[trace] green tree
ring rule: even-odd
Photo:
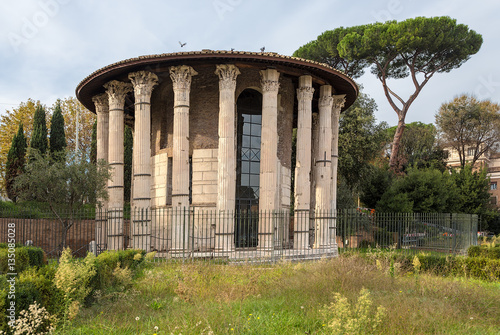
[[[41,103],[28,98],[28,101],[20,103],[19,107],[6,111],[6,113],[0,116],[0,193],[6,194],[6,182],[5,177],[7,156],[11,146],[12,141],[18,130],[19,124],[23,124],[24,134],[28,144],[31,137],[31,132],[33,124],[33,117],[37,106]]]
[[[132,169],[133,145],[133,137],[131,128],[129,126],[125,126],[124,143],[124,198],[126,202],[130,202],[131,196]]]
[[[401,139],[401,147],[397,159],[398,171],[404,171],[408,166],[412,166],[420,168],[429,167],[435,167],[439,169],[443,172],[446,168],[446,160],[447,156],[444,150],[438,145],[437,136],[437,128],[432,124],[426,124],[419,122],[413,122],[406,125],[404,134]],[[398,126],[395,126],[388,129],[388,138],[393,138]]]
[[[499,148],[500,132],[500,106],[488,100],[480,101],[469,95],[464,94],[455,98],[450,102],[442,104],[435,117],[437,125],[441,134],[444,146],[455,149],[458,152],[461,166],[464,168],[468,161],[473,167],[475,162],[484,154],[492,150],[496,150]],[[468,155],[470,148],[473,156]]]
[[[96,166],[83,156],[77,156],[76,154],[66,153],[66,160],[54,159],[50,153],[42,155],[36,150],[30,153],[34,158],[26,164],[25,172],[16,178],[14,186],[21,200],[32,200],[47,203],[61,225],[62,231],[60,250],[63,250],[66,245],[66,238],[68,230],[75,224],[75,217],[85,204],[91,204],[95,205],[98,201],[107,199],[107,182],[110,178],[109,166],[102,160]]]
[[[454,181],[448,172],[442,172],[437,169],[423,169],[409,168],[406,175],[402,175],[392,182],[392,184],[389,188],[383,195],[376,207],[377,211],[386,212],[407,212],[426,213],[435,212],[439,213],[454,212],[458,211],[459,192]]]
[[[371,172],[372,167],[371,163],[382,155],[382,151],[386,138],[387,123],[383,122],[377,124],[374,114],[377,108],[374,100],[365,94],[361,93],[353,105],[341,115],[339,122],[339,174],[344,179],[347,186],[356,193],[359,191],[361,185]]]
[[[14,181],[17,176],[21,175],[24,171],[25,161],[27,146],[26,139],[24,135],[23,125],[20,122],[17,134],[13,138],[11,146],[7,156],[6,169],[6,185],[7,195],[11,200],[16,201],[17,199],[17,193],[14,188]]]
[[[55,155],[62,153],[65,149],[67,144],[66,145],[66,140],[64,126],[64,119],[61,112],[60,104],[57,103],[51,118],[50,136],[49,140],[50,146],[50,152]]]
[[[90,150],[90,161],[94,164],[96,164],[97,160],[97,120],[95,120],[92,129],[91,145]]]
[[[355,59],[349,60],[340,56],[337,46],[342,39],[348,34],[354,32],[362,33],[362,27],[355,27],[347,28],[341,27],[334,30],[326,31],[317,37],[317,39],[302,46],[293,53],[293,56],[312,60],[326,64],[334,68],[342,71],[352,77],[357,78],[364,74],[364,69],[370,64],[364,59]]]
[[[405,119],[411,105],[434,74],[447,72],[459,67],[473,55],[479,51],[483,41],[481,35],[462,24],[457,24],[455,19],[447,17],[436,17],[430,18],[418,17],[399,22],[391,21],[360,26],[344,36],[336,46],[340,57],[350,60],[364,60],[372,65],[371,72],[380,80],[387,100],[398,116],[398,122],[393,141],[390,160],[390,166],[393,170],[397,170],[397,159],[405,126]],[[409,77],[414,86],[414,91],[406,99],[398,94],[390,84],[398,85],[398,81],[389,81],[389,79],[400,79]]]
[[[457,169],[453,169],[451,175],[454,182],[458,189],[459,193],[458,211],[463,213],[483,215],[488,215],[491,210],[489,203],[491,195],[490,196],[489,189],[490,181],[487,175],[487,168],[482,168],[478,170],[474,170],[471,164],[466,164],[463,168]]]
[[[30,148],[38,150],[42,155],[46,153],[48,148],[48,144],[47,137],[48,136],[46,122],[46,112],[42,105],[38,105],[35,112],[33,123],[33,128],[32,135],[30,143]]]
[[[373,165],[369,175],[365,178],[361,188],[360,197],[361,202],[368,208],[376,208],[378,203],[381,199],[384,194],[390,187],[393,181],[396,177],[392,171],[386,166],[380,166]]]

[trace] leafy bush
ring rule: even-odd
[[[56,287],[53,281],[58,264],[54,263],[40,268],[30,268],[19,274],[16,281],[15,293],[16,311],[16,320],[23,310],[28,311],[32,305],[36,303],[40,304],[46,311],[52,315],[60,316],[64,315],[64,293]],[[7,323],[8,319],[6,318],[8,305],[11,302],[7,295],[8,285],[6,276],[0,276],[0,287],[5,288],[0,291],[0,330],[6,331],[8,327]]]
[[[15,271],[10,271],[8,262],[9,258],[9,251],[8,246],[3,247],[3,244],[0,248],[0,274],[5,274],[9,272],[13,272],[20,273],[24,271],[30,267],[41,267],[47,263],[46,256],[44,252],[41,248],[35,247],[25,247],[23,246],[15,248]]]
[[[95,279],[96,272],[95,257],[93,253],[88,253],[84,260],[73,259],[71,249],[69,248],[64,249],[59,261],[59,265],[55,274],[54,280],[56,287],[63,291],[65,296],[65,300],[68,305],[75,301],[80,303],[84,301],[86,297],[92,292],[91,283],[94,278]]]
[[[121,276],[124,272],[119,269],[127,269],[131,270],[130,274],[131,276],[144,260],[145,251],[143,250],[127,249],[129,250],[113,251],[106,251],[100,254],[96,259],[97,278],[94,282],[94,289],[99,290],[108,288],[112,288],[118,285],[122,285],[124,277]]]
[[[445,256],[419,254],[418,257],[421,265],[420,266],[421,271],[443,276],[464,276],[484,280],[493,281],[500,280],[500,260],[482,257]],[[413,256],[408,255],[403,262],[407,265],[411,262]],[[404,267],[408,270],[408,265]]]
[[[467,251],[467,255],[470,257],[483,257],[493,259],[500,259],[500,246],[491,248],[486,247],[482,246],[470,246]]]

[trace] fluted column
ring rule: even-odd
[[[310,196],[311,155],[312,121],[312,102],[314,90],[312,87],[312,77],[308,75],[299,77],[299,86],[297,90],[298,108],[296,151],[295,183],[294,188],[295,192],[294,215],[294,249],[305,249],[309,247],[309,217],[311,194]]]
[[[97,152],[96,159],[98,162],[103,160],[108,163],[108,148],[109,116],[109,112],[108,95],[105,93],[93,97],[92,100],[94,102],[97,116]],[[106,226],[107,216],[106,212],[108,204],[107,200],[102,199],[98,199],[99,204],[96,210],[96,242],[98,250],[103,250],[106,246]]]
[[[332,151],[331,158],[332,162],[331,167],[332,171],[331,176],[332,176],[331,193],[331,207],[335,218],[337,213],[337,188],[338,154],[339,125],[340,114],[341,110],[345,103],[345,94],[341,95],[333,95],[332,120]],[[333,219],[330,226],[330,236],[331,244],[334,245],[336,244],[336,220],[337,219]]]
[[[328,248],[330,243],[329,233],[330,221],[332,216],[331,209],[331,166],[332,124],[331,118],[332,114],[333,97],[331,96],[332,88],[330,85],[324,85],[320,87],[319,109],[318,150],[315,159],[316,196],[315,213],[315,239],[314,248]]]
[[[133,211],[133,244],[134,248],[142,249],[148,251],[150,250],[151,240],[150,241],[151,231],[151,135],[151,120],[150,115],[151,105],[150,101],[152,92],[154,87],[158,82],[158,77],[153,73],[145,71],[130,73],[128,77],[131,81],[134,89],[135,105],[134,138],[133,136],[133,187],[132,191]]]
[[[219,114],[218,133],[219,137],[218,144],[218,187],[217,208],[220,218],[217,224],[215,235],[216,250],[221,251],[229,251],[234,249],[234,220],[232,219],[235,208],[236,172],[235,119],[235,97],[236,79],[240,72],[236,66],[231,64],[217,65],[215,73],[219,78]]]
[[[262,104],[261,150],[260,171],[259,206],[261,214],[259,221],[259,248],[269,250],[272,248],[272,235],[274,231],[274,214],[277,209],[278,198],[277,181],[277,148],[278,142],[277,119],[278,104],[279,76],[279,72],[274,69],[260,70],[263,99]]]
[[[124,195],[124,146],[123,142],[124,138],[124,106],[126,94],[132,91],[132,85],[114,80],[105,84],[104,86],[108,95],[109,103],[109,139],[108,160],[112,170],[112,175],[111,179],[108,183],[109,199],[108,208],[108,225],[107,229],[108,237],[108,249],[115,250],[123,249],[123,217]]]
[[[170,68],[170,76],[173,83],[174,99],[173,149],[172,174],[172,206],[175,210],[172,243],[173,249],[180,250],[188,247],[188,237],[187,230],[188,224],[189,196],[189,109],[191,81],[192,77],[198,73],[190,66],[182,65],[180,66],[174,66]]]

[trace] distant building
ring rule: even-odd
[[[489,151],[484,154],[476,161],[475,166],[479,167],[483,166],[487,168],[487,174],[490,179],[490,186],[489,191],[491,195],[491,204],[500,207],[499,199],[500,195],[500,153],[493,152],[489,152]],[[456,167],[460,166],[460,160],[459,155],[457,150],[453,149],[448,149],[448,157],[447,162],[448,166]],[[474,154],[473,149],[469,148],[466,152],[466,158],[469,162],[471,160]]]

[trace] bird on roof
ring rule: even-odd
[[[180,46],[183,47],[188,43],[182,43],[179,41]]]
[[[264,52],[265,50],[265,46],[259,49],[261,50],[259,51]]]

